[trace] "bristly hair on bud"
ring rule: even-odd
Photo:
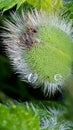
[[[4,40],[3,40],[6,50],[6,52],[11,60],[13,65],[16,72],[19,73],[22,80],[28,83],[34,88],[42,87],[41,88],[41,89],[45,96],[50,96],[55,94],[57,90],[58,91],[61,91],[61,88],[63,81],[70,70],[71,63],[72,59],[71,59],[73,47],[72,49],[72,41],[71,32],[72,34],[71,24],[64,21],[64,19],[61,19],[59,16],[55,15],[50,16],[42,12],[39,12],[36,10],[31,13],[24,14],[23,10],[20,16],[16,11],[15,13],[11,13],[11,21],[6,19],[4,22],[4,31],[2,35]]]

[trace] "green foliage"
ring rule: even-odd
[[[49,10],[51,12],[55,11],[56,10],[57,10],[62,7],[62,1],[60,0],[51,0],[53,1],[49,0],[43,0],[45,1],[41,0],[1,0],[0,3],[0,9],[3,9],[3,11],[7,10],[11,8],[16,5],[17,5],[17,10],[24,2],[28,2],[31,6],[32,5],[37,8],[40,9],[42,8],[42,10]]]
[[[16,5],[17,5],[17,8],[20,7],[21,4],[25,2],[25,0],[20,0],[22,1],[18,0],[1,0],[0,3],[0,9],[3,9],[3,11],[7,10],[11,8]]]
[[[49,0],[0,0],[0,10],[6,11],[7,10],[8,10],[16,5],[18,10],[19,8],[19,7],[25,3],[28,3],[29,6],[32,5],[37,8],[39,9],[46,10],[50,10],[48,11],[53,12],[61,8],[62,6],[63,8],[62,7],[63,11],[62,9],[64,15],[65,13],[67,17],[68,15],[69,18],[73,18],[73,12],[72,14],[73,10],[73,2],[72,1],[68,2],[69,1],[63,2],[61,1],[63,0],[51,0],[53,1]]]
[[[69,1],[71,2],[64,2],[64,8],[62,10],[62,16],[67,19],[69,19],[67,20],[73,19],[73,1]]]
[[[27,109],[21,105],[21,106],[16,105],[8,106],[8,107],[4,105],[0,104],[0,130],[39,130],[39,122],[37,113],[33,112],[32,112],[30,108]]]
[[[0,130],[43,130],[41,129],[46,130],[50,130],[48,129],[53,130],[51,129],[56,130],[66,130],[64,129],[68,130],[72,130],[73,129],[73,125],[71,121],[68,119],[67,118],[67,111],[66,107],[58,103],[46,102],[38,102],[34,101],[36,102],[32,104],[31,102],[27,103],[28,102],[21,104],[23,103],[20,103],[16,105],[15,104],[9,105],[11,104],[6,105],[0,104]]]
[[[45,10],[49,10],[50,13],[51,11],[51,13],[59,9],[63,6],[62,3],[62,1],[60,0],[29,0],[28,3],[32,4],[34,6],[39,9]]]

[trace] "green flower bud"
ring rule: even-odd
[[[60,91],[62,86],[63,86],[64,81],[69,74],[73,72],[71,70],[72,66],[73,48],[73,43],[71,35],[72,31],[71,28],[71,24],[65,21],[58,16],[55,15],[49,16],[44,13],[40,12],[39,13],[35,10],[34,12],[24,15],[23,11],[22,10],[22,14],[20,17],[17,13],[11,14],[13,21],[11,22],[7,20],[5,22],[5,29],[7,30],[3,35],[4,39],[4,43],[7,47],[8,55],[12,61],[13,64],[15,69],[19,74],[20,72],[21,79],[28,83],[33,87],[36,88],[41,87],[42,91],[46,96],[49,95],[49,96],[54,95],[54,94],[56,91]]]

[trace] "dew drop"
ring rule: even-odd
[[[35,83],[37,81],[38,77],[38,75],[34,73],[35,74],[31,73],[28,75],[28,81],[31,83]]]
[[[63,78],[61,74],[55,74],[54,76],[54,80],[57,81],[57,82],[62,80]]]

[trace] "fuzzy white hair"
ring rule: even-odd
[[[40,12],[39,13],[36,9],[35,11],[32,11],[32,13],[28,13],[26,16],[22,10],[22,12],[21,17],[19,14],[15,13],[11,13],[12,21],[8,20],[5,20],[4,23],[5,26],[4,29],[5,30],[3,34],[2,35],[4,39],[4,41],[3,41],[6,48],[6,53],[7,53],[9,57],[12,62],[12,66],[13,65],[16,72],[19,73],[22,80],[29,83],[32,87],[37,88],[37,87],[41,87],[42,92],[47,96],[48,95],[54,95],[54,92],[55,94],[56,90],[60,90],[58,91],[62,90],[60,88],[62,84],[56,84],[52,83],[54,84],[44,81],[46,82],[41,81],[39,80],[38,75],[33,72],[32,71],[31,69],[25,60],[25,58],[23,58],[22,53],[23,49],[25,52],[26,48],[26,45],[22,45],[20,42],[19,37],[22,36],[24,41],[23,33],[24,34],[27,26],[34,28],[40,27],[39,26],[47,24],[48,25],[53,25],[59,28],[65,32],[69,35],[72,33],[71,26],[71,24],[70,23],[66,23],[63,19],[62,21],[61,18],[55,15],[49,16],[44,13]],[[36,38],[37,42],[39,42],[38,38],[37,40]]]
[[[47,108],[42,104],[40,104],[44,106],[43,107],[47,114],[46,113],[46,117],[43,113],[42,115],[43,115],[40,122],[41,126],[41,129],[44,130],[45,129],[50,130],[48,129],[52,130],[56,130],[54,129],[59,130],[71,130],[72,127],[73,129],[73,122],[68,120],[63,119],[63,115],[66,114],[67,110],[66,112],[66,108],[65,110],[62,106],[58,106],[58,108],[55,108],[54,104],[52,107],[48,106]]]

